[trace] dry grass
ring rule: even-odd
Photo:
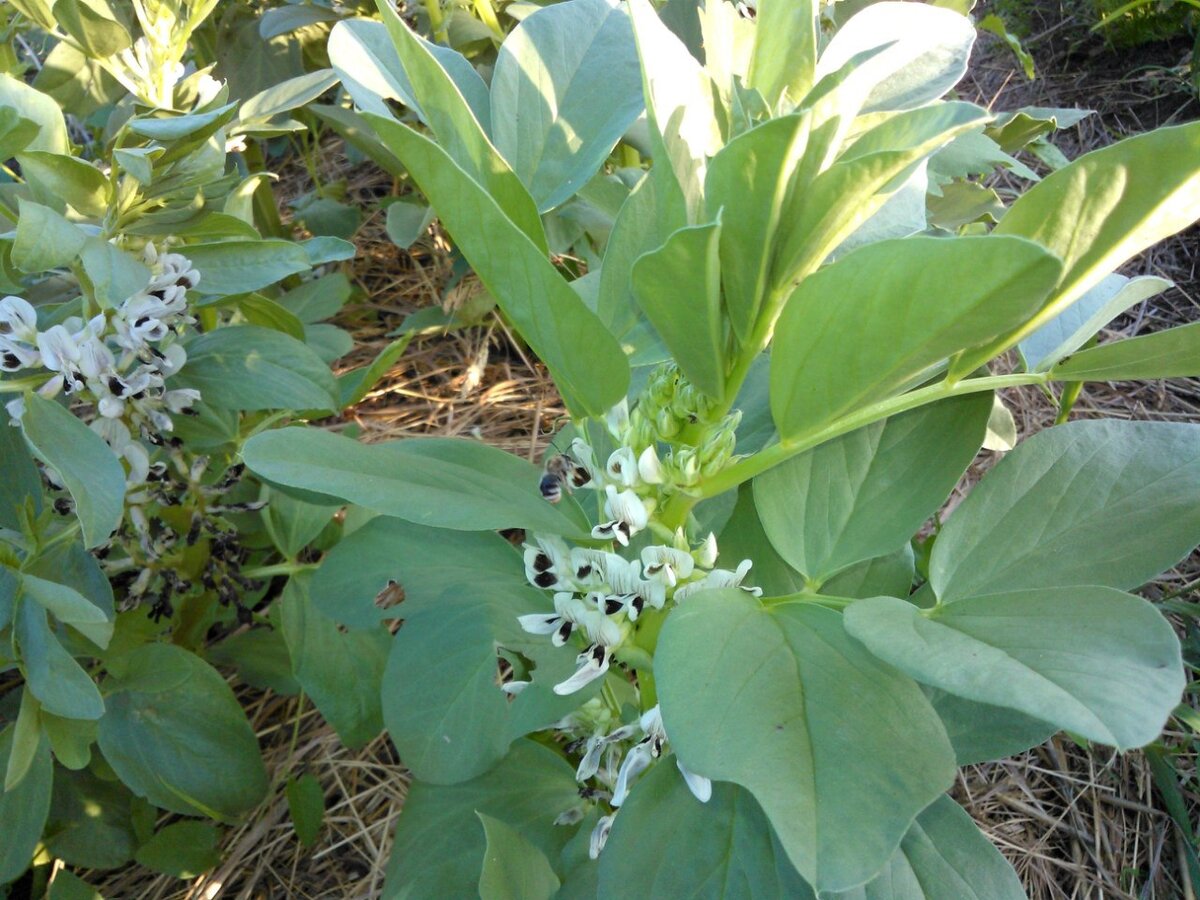
[[[358,750],[346,750],[309,703],[243,690],[246,706],[259,735],[275,783],[270,797],[245,823],[225,833],[223,863],[216,871],[189,884],[132,867],[113,873],[90,873],[90,880],[110,898],[362,898],[378,896],[395,820],[403,803],[407,778],[385,736]],[[1015,866],[1034,900],[1069,898],[1172,898],[1193,896],[1181,858],[1179,830],[1167,815],[1143,754],[1082,747],[1062,736],[1013,759],[963,768],[954,793]],[[475,327],[415,340],[403,359],[363,403],[330,428],[359,430],[366,441],[444,433],[477,438],[534,459],[564,412],[543,367],[528,358],[496,318]],[[1027,84],[1003,49],[986,41],[969,77],[978,98],[999,110],[1025,105],[1098,107],[1099,113],[1057,140],[1070,158],[1130,133],[1197,117],[1197,103],[1146,68],[1126,76],[1140,61],[1096,55],[1093,44],[1079,43],[1079,23],[1064,9],[1037,8],[1027,46],[1038,60],[1041,78]],[[359,345],[338,367],[348,368],[368,362],[410,312],[440,302],[451,264],[445,243],[434,239],[410,254],[394,247],[384,234],[382,214],[374,213],[355,236],[360,251],[349,272],[361,296],[344,310],[339,323],[353,331]],[[1195,273],[1198,238],[1194,231],[1167,242],[1130,265],[1126,274],[1157,274],[1175,280],[1180,287],[1147,302],[1113,325],[1125,337],[1199,319]],[[1072,416],[1200,421],[1200,382],[1175,381],[1087,386]],[[308,771],[324,785],[328,814],[319,843],[309,851],[299,846],[288,817],[282,785],[288,776]],[[349,166],[331,146],[322,156],[329,177],[346,178],[349,197],[371,209],[375,200],[396,190],[390,179],[368,165]],[[1055,409],[1046,397],[1032,388],[1006,394],[1023,436],[1053,424]],[[1194,789],[1196,756],[1190,732],[1168,732],[1192,820],[1200,804]],[[1191,559],[1153,588],[1150,597],[1182,588],[1200,575],[1200,559]],[[298,194],[307,176],[298,167],[284,179]],[[996,458],[986,453],[969,477],[974,481]]]

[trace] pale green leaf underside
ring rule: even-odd
[[[1179,644],[1168,622],[1144,600],[1110,588],[1092,586],[1027,590],[962,599],[925,611],[902,599],[883,597],[854,603],[845,612],[846,629],[879,657],[926,684],[978,702],[1013,708],[1084,737],[1124,749],[1141,746],[1156,738],[1181,695],[1184,679]]]
[[[1200,427],[1185,424],[1111,421],[1078,421],[1048,429],[1022,442],[985,476],[943,526],[930,561],[930,582],[942,601],[1004,591],[1095,584],[1129,590],[1145,583],[1184,557],[1200,540]]]
[[[915,816],[951,784],[954,768],[953,752],[939,721],[918,687],[906,677],[878,663],[844,632],[840,614],[808,604],[793,603],[767,608],[742,591],[731,590],[700,593],[673,613],[663,630],[655,657],[655,672],[665,725],[674,749],[688,769],[711,778],[741,784],[757,798],[796,869],[819,890],[845,890],[870,879],[892,855]]]

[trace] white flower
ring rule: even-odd
[[[570,455],[589,473],[591,486],[598,486],[603,483],[603,473],[597,465],[594,452],[590,445],[582,438],[577,437],[571,442]]]
[[[662,484],[665,479],[665,473],[657,453],[656,447],[652,444],[642,452],[638,459],[638,471],[642,481],[653,485]]]
[[[709,569],[716,564],[718,556],[718,547],[716,537],[714,533],[710,532],[702,545],[696,552],[696,561],[701,568]]]
[[[62,324],[53,326],[48,331],[37,334],[37,344],[44,367],[59,374],[43,387],[53,395],[63,388],[70,392],[82,389],[84,384],[80,377],[81,350],[76,339]],[[52,383],[57,383],[54,388],[47,387]]]
[[[613,452],[609,457],[606,465],[605,474],[608,481],[622,487],[633,487],[639,483],[639,471],[638,462],[631,448],[623,447]]]
[[[628,403],[626,399],[622,399],[622,401],[610,409],[605,415],[605,422],[610,433],[620,442],[628,429],[630,421]]]
[[[556,646],[563,646],[573,633],[575,626],[581,624],[592,611],[585,602],[570,592],[559,592],[554,595],[555,614],[529,614],[518,617],[518,622],[525,632],[535,634],[553,634],[552,643]]]
[[[612,827],[613,820],[615,817],[615,813],[600,818],[592,831],[589,841],[589,857],[594,860],[598,858],[605,845]]]
[[[579,668],[571,677],[555,685],[553,689],[554,693],[563,696],[571,694],[581,689],[593,681],[603,676],[608,670],[612,654],[609,648],[600,644],[593,644],[577,657]]]
[[[582,586],[592,586],[603,583],[612,560],[616,560],[622,563],[626,562],[621,557],[599,550],[588,548],[577,547],[570,550],[570,563],[572,574],[576,582]]]
[[[642,550],[641,558],[646,576],[663,582],[667,587],[675,587],[679,580],[689,578],[693,571],[695,562],[691,554],[671,547],[663,546],[651,546]]]
[[[736,571],[715,569],[706,574],[703,578],[677,588],[674,595],[675,602],[681,602],[689,596],[704,590],[731,588],[739,588],[757,597],[763,595],[760,587],[742,587],[742,582],[750,570],[752,562],[748,559],[741,562]]]
[[[604,507],[605,515],[610,516],[610,521],[598,525],[592,529],[592,536],[601,539],[615,539],[621,546],[628,546],[630,538],[646,527],[649,519],[649,514],[643,502],[634,491],[627,489],[618,493],[614,485],[607,485],[605,489],[607,498]]]
[[[0,336],[6,336],[23,343],[32,344],[36,341],[37,331],[37,315],[33,306],[20,297],[9,295],[0,300]]]
[[[585,752],[577,769],[576,776],[577,781],[583,782],[588,780],[598,773],[600,765],[601,755],[606,748],[634,736],[638,730],[638,726],[634,723],[622,726],[607,734],[598,732],[587,739],[585,746]]]
[[[539,588],[546,589],[569,587],[572,572],[571,551],[563,540],[555,536],[535,536],[535,546],[526,545],[524,552],[525,574],[530,583]]]
[[[660,756],[667,741],[667,736],[662,722],[660,706],[656,705],[641,716],[638,724],[645,737],[627,753],[622,763],[614,789],[611,804],[618,808],[627,799],[632,781],[647,768]],[[703,803],[711,798],[711,783],[709,779],[689,772],[677,761],[677,765],[692,793]]]
[[[201,399],[201,393],[195,389],[175,389],[164,392],[163,403],[171,413],[179,414],[191,408],[193,404]]]
[[[79,372],[89,379],[95,379],[110,375],[115,375],[114,369],[116,360],[113,354],[98,336],[89,331],[77,344],[79,352]]]
[[[630,621],[635,621],[646,604],[659,610],[665,605],[666,587],[663,582],[644,579],[641,575],[641,563],[637,561],[629,561],[614,555],[614,560],[608,566],[606,580],[615,596],[609,601],[618,603],[623,607]]]
[[[9,372],[15,372],[38,364],[41,359],[39,352],[34,348],[0,335],[0,371]]]
[[[154,360],[151,364],[163,378],[169,377],[180,371],[187,361],[187,354],[182,345],[175,343],[168,346],[158,352],[152,352]]]

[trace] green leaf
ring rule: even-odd
[[[267,497],[267,504],[262,511],[264,523],[275,546],[289,559],[293,559],[329,525],[337,511],[336,507],[314,504],[293,497],[282,491],[270,490]]]
[[[617,816],[599,862],[599,897],[620,897],[636,884],[638,894],[648,897],[686,897],[698,900],[725,900],[734,896],[748,900],[773,900],[786,897],[798,900],[814,900],[815,896],[794,869],[772,831],[770,823],[750,792],[733,784],[713,783],[711,798],[703,804],[693,796],[675,766],[673,756],[660,760],[637,784]]]
[[[721,401],[725,392],[724,336],[721,303],[721,265],[718,251],[722,227],[720,221],[676,231],[661,248],[640,257],[632,268],[632,284],[637,301],[691,382],[714,400]]]
[[[436,217],[432,207],[423,204],[401,200],[389,205],[386,211],[386,231],[390,240],[401,248],[408,249],[424,235]]]
[[[954,748],[958,765],[963,766],[1010,757],[1043,743],[1058,730],[1055,726],[1009,708],[979,703],[933,688],[926,687],[925,691],[943,724]]]
[[[892,395],[925,368],[1014,327],[1039,306],[1060,271],[1057,259],[1029,241],[982,236],[947,239],[921,237],[884,241],[860,248],[804,280],[789,299],[776,329],[771,371],[771,407],[776,424],[783,439],[816,432],[865,403]],[[845,302],[829,303],[829,297],[843,298]]]
[[[97,302],[107,308],[116,308],[133,294],[147,287],[151,277],[149,269],[131,255],[98,236],[87,238],[80,254],[81,263],[92,284]]]
[[[39,132],[23,150],[27,151],[44,151],[55,154],[65,154],[69,152],[69,141],[63,112],[53,99],[7,73],[0,73],[0,107],[13,108],[23,117],[37,124]]]
[[[982,445],[992,404],[990,393],[983,392],[933,404],[878,422],[825,443],[767,471],[753,481],[755,505],[765,533],[784,560],[818,586],[855,563],[898,551],[944,502]]]
[[[479,884],[480,900],[551,900],[560,886],[560,882],[544,853],[522,836],[520,832],[504,822],[483,813],[476,812],[485,832],[486,846]]]
[[[299,246],[304,250],[310,266],[314,267],[334,262],[346,261],[354,258],[356,251],[355,245],[351,242],[337,237],[321,235],[300,242]]]
[[[36,456],[58,473],[75,502],[76,514],[81,524],[85,546],[91,548],[103,544],[122,521],[125,490],[125,472],[117,458],[101,438],[61,405],[34,394],[27,394],[25,400],[26,409],[21,421],[23,431]]]
[[[259,804],[267,790],[267,778],[256,737],[229,686],[215,670],[188,651],[171,644],[146,644],[123,656],[124,676],[106,681],[111,691],[98,733],[99,748],[122,781],[133,791],[158,806],[177,813],[231,820]]]
[[[629,370],[621,348],[538,248],[515,225],[490,196],[438,146],[406,126],[375,116],[368,116],[383,140],[404,162],[432,204],[448,232],[511,321],[552,373],[573,409],[593,416],[602,414],[624,397],[629,381]]]
[[[329,318],[337,313],[351,296],[351,287],[345,275],[339,272],[334,272],[304,283],[280,296],[277,302],[292,313],[301,323],[308,324],[318,322]]]
[[[105,703],[91,678],[62,646],[48,625],[45,610],[39,605],[26,602],[18,604],[14,632],[20,646],[27,686],[48,712],[70,719],[98,719],[105,713]]]
[[[753,53],[746,84],[758,91],[772,108],[799,103],[814,82],[817,57],[817,5],[808,0],[764,0],[757,12]]]
[[[808,115],[790,115],[771,120],[735,138],[710,161],[705,183],[706,208],[711,217],[721,212],[724,220],[735,225],[721,230],[721,273],[730,322],[739,339],[745,341],[749,338],[767,290],[775,236],[786,197],[788,185],[806,145],[809,121]],[[803,10],[807,3],[795,3],[796,10]]]
[[[51,745],[56,761],[66,768],[72,770],[80,770],[86,768],[91,760],[91,746],[94,742],[97,728],[95,720],[66,719],[43,711],[41,715],[42,724]]]
[[[245,124],[258,120],[267,120],[279,114],[304,106],[338,83],[338,75],[331,69],[319,69],[278,83],[244,101],[240,106],[238,117],[242,130],[253,130],[253,126]]]
[[[652,157],[669,164],[685,198],[689,221],[698,221],[701,215],[707,161],[721,146],[720,130],[713,108],[713,86],[704,70],[683,44],[664,24],[647,0],[632,0],[629,7],[641,63],[646,110],[651,128]]]
[[[104,900],[102,895],[81,879],[66,869],[62,869],[57,872],[49,889],[48,900]]]
[[[278,331],[300,341],[305,341],[305,329],[302,323],[290,312],[277,302],[257,293],[251,293],[238,298],[235,305],[249,323]]]
[[[905,600],[883,597],[857,602],[845,611],[846,629],[879,657],[925,683],[971,700],[1015,709],[1080,735],[1124,750],[1144,745],[1157,737],[1179,699],[1185,683],[1178,641],[1166,620],[1146,601],[1109,587],[1081,587],[1034,589],[971,597],[923,611]]]
[[[308,596],[307,585],[303,579],[292,577],[285,588],[282,603],[281,626],[291,660],[295,678],[345,744],[351,747],[359,747],[378,736],[384,727],[380,704],[380,687],[390,641],[388,632],[379,624],[368,630],[345,630],[319,611]]]
[[[127,124],[128,129],[138,135],[162,142],[176,142],[188,137],[190,143],[194,143],[213,133],[236,114],[237,103],[229,103],[217,108],[203,112],[180,115],[158,115],[154,114],[132,117]],[[169,154],[177,153],[185,148],[175,147],[170,150]]]
[[[640,69],[629,18],[624,10],[603,0],[577,0],[544,8],[522,20],[499,47],[491,81],[491,132],[497,149],[528,188],[541,213],[557,207],[578,191],[598,171],[614,146],[643,109]]]
[[[975,39],[975,29],[966,16],[927,4],[886,3],[868,5],[842,25],[822,52],[816,68],[816,79],[837,70],[864,51],[884,48],[855,71],[841,93],[861,105],[862,112],[915,109],[946,94],[966,73],[969,54]]]
[[[580,804],[573,768],[556,752],[531,741],[517,741],[508,756],[491,771],[471,781],[455,785],[433,786],[418,781],[410,787],[397,829],[386,877],[384,897],[475,897],[486,849],[486,839],[476,812],[491,816],[515,829],[549,859],[555,859],[569,837],[569,830],[553,824],[557,815]]]
[[[311,577],[310,594],[318,609],[336,621],[354,628],[369,628],[385,617],[395,617],[401,610],[384,611],[375,605],[375,599],[394,579],[404,590],[403,614],[428,606],[436,606],[448,588],[457,585],[463,590],[495,588],[504,591],[528,586],[520,553],[510,543],[495,533],[447,530],[420,525],[385,516],[376,517],[343,539],[327,554]]]
[[[291,241],[277,240],[236,240],[189,245],[182,250],[202,276],[196,290],[202,294],[217,295],[246,293],[268,286],[290,275],[307,271],[310,267],[309,257],[300,245]]]
[[[119,867],[131,861],[140,842],[133,821],[133,804],[138,802],[125,786],[109,774],[109,780],[103,780],[90,771],[67,771],[59,769],[55,774],[52,801],[46,829],[48,851],[69,865],[91,868],[109,869]]]
[[[905,597],[910,593],[915,575],[915,556],[910,543],[906,543],[898,550],[889,554],[872,558],[853,565],[827,580],[821,587],[820,592],[826,596],[844,598],[866,598],[884,595]]]
[[[666,731],[681,762],[693,773],[745,786],[761,805],[794,866],[819,891],[845,890],[868,880],[887,862],[917,814],[952,784],[955,768],[952,748],[929,702],[911,680],[876,661],[844,633],[840,614],[806,603],[783,603],[768,608],[740,590],[702,592],[672,613],[661,633],[655,657],[655,674]]]
[[[430,45],[419,39],[386,0],[377,0],[377,6],[403,64],[424,120],[436,138],[440,149],[490,197],[506,217],[542,252],[546,251],[545,235],[535,202],[520,180],[490,141],[455,81],[430,49]],[[443,219],[450,209],[431,195],[415,172],[415,178]],[[372,114],[367,117],[379,132],[379,121],[388,122],[394,129],[399,125],[395,121]],[[411,170],[412,166],[404,153],[397,153]],[[385,143],[390,143],[387,135],[380,133]]]
[[[83,231],[52,209],[19,197],[19,213],[15,239],[12,250],[12,260],[14,265],[23,272],[34,273],[69,264],[75,260],[87,238]]]
[[[239,677],[247,683],[262,690],[270,690],[280,695],[291,696],[298,694],[301,688],[292,673],[292,663],[285,639],[277,622],[275,611],[278,607],[272,606],[272,628],[256,628],[235,633],[209,648],[206,657],[213,665],[236,667]]]
[[[1019,349],[1030,371],[1048,371],[1058,361],[1077,350],[1117,316],[1143,301],[1171,287],[1172,282],[1153,276],[1143,276],[1131,279],[1117,273],[1106,277],[1063,311],[1020,342]]]
[[[42,485],[40,475],[20,430],[11,427],[0,429],[0,469],[6,474],[0,481],[0,527],[20,531],[22,511],[29,502],[35,514],[40,513],[42,504]]]
[[[610,233],[600,271],[596,311],[602,322],[625,343],[631,333],[642,321],[632,290],[630,271],[637,258],[661,246],[671,234],[687,224],[682,195],[671,176],[653,168],[637,182],[621,206]]]
[[[55,0],[52,9],[54,18],[58,25],[77,42],[87,55],[94,59],[104,59],[132,46],[132,36],[105,0]]]
[[[410,108],[425,122],[424,113],[414,94],[413,85],[385,23],[363,19],[346,19],[335,25],[330,34],[327,49],[331,63],[356,107],[366,112],[390,115],[386,100],[395,100]],[[436,60],[462,96],[477,122],[486,127],[490,122],[490,99],[487,85],[471,63],[463,55],[452,48],[433,43],[416,34],[417,39]],[[343,117],[341,123],[351,121]]]
[[[173,381],[180,386],[198,389],[206,403],[222,409],[253,410],[291,409],[298,410],[335,410],[339,408],[335,381],[326,363],[307,345],[281,332],[255,325],[240,325],[220,328],[194,337],[187,344],[188,359],[186,367]]]
[[[392,368],[406,350],[414,335],[408,334],[394,340],[384,347],[369,364],[346,371],[337,376],[341,407],[345,409],[362,401],[366,396]]]
[[[10,106],[0,107],[0,159],[10,159],[23,150],[37,137],[39,130],[37,123],[21,115],[18,110]]]
[[[742,560],[750,559],[753,565],[744,583],[762,588],[770,597],[806,591],[805,578],[782,558],[769,541],[763,529],[754,501],[754,494],[750,484],[743,484],[738,491],[738,498],[733,513],[718,537],[719,556],[718,567],[734,570]]]
[[[29,772],[35,760],[37,752],[42,742],[42,729],[40,721],[40,705],[30,690],[21,689],[19,709],[13,729],[13,738],[7,765],[4,771],[3,790],[7,792],[14,790]]]
[[[943,795],[921,813],[905,836],[897,853],[879,876],[861,889],[864,900],[941,900],[948,897],[957,900],[1025,900],[1026,894],[1015,871],[995,847],[979,830],[969,815],[949,797]]]
[[[72,587],[25,573],[20,578],[23,593],[37,602],[64,624],[74,627],[102,649],[107,646],[113,630],[110,614],[90,601]]]
[[[297,778],[289,778],[286,787],[286,796],[289,812],[293,827],[302,846],[310,850],[316,843],[323,825],[325,810],[324,792],[319,780],[313,774],[305,774]]]
[[[1180,560],[1200,541],[1200,432],[1195,425],[1097,420],[1073,422],[1047,429],[1023,441],[983,478],[945,524],[934,547],[930,564],[930,583],[943,602],[990,593],[1061,586],[1102,585],[1126,590],[1142,585]]]
[[[1113,342],[1080,352],[1056,365],[1051,371],[1051,378],[1066,381],[1108,381],[1200,376],[1200,321],[1189,324],[1125,340]]]
[[[590,529],[576,504],[551,505],[542,498],[537,488],[541,470],[519,458],[474,440],[447,438],[411,440],[366,445],[329,432],[290,428],[261,433],[247,441],[242,454],[246,465],[269,482],[330,496],[423,525],[467,531],[518,527],[575,538],[590,535]]]
[[[209,823],[196,821],[180,821],[168,825],[158,831],[136,851],[135,859],[138,864],[180,879],[194,878],[213,868],[220,862],[221,856],[218,845],[219,837],[217,829]]]
[[[70,156],[42,151],[26,151],[20,155],[19,159],[24,177],[42,192],[61,199],[85,216],[102,217],[108,209],[110,187],[109,182],[101,172],[83,160]]]
[[[50,806],[53,774],[53,765],[48,745],[43,741],[25,778],[12,791],[0,791],[0,827],[5,837],[0,843],[0,886],[18,878],[29,866],[41,837]],[[0,733],[0,769],[7,769],[13,741],[13,729],[9,728]]]
[[[1014,202],[993,233],[1031,238],[1063,259],[1063,270],[1040,313],[1024,325],[978,351],[964,357],[958,368],[964,372],[1022,339],[1053,318],[1119,266],[1148,247],[1192,224],[1200,211],[1200,123],[1156,129],[1084,155],[1042,180]]]
[[[960,135],[978,127],[987,115],[979,108],[969,103],[943,103],[890,116],[851,146],[843,159],[832,162],[843,136],[834,127],[848,124],[844,113],[832,115],[829,121],[822,124],[816,113],[825,112],[820,105],[814,110],[809,145],[796,175],[792,179],[782,211],[770,281],[772,291],[785,293],[791,286],[817,269],[833,252],[882,209],[904,187],[931,155]],[[823,101],[830,104],[839,94],[835,88]]]

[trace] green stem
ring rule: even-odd
[[[804,592],[763,599],[763,606],[774,606],[791,603],[803,603],[822,606],[837,610],[841,610],[857,601],[849,598],[829,597]]]
[[[1059,400],[1059,409],[1054,424],[1057,425],[1065,423],[1083,388],[1083,382],[1068,382],[1064,387]]]
[[[314,563],[285,562],[276,564],[245,569],[240,572],[243,577],[260,579],[283,575],[289,576],[317,569],[318,565]]]
[[[435,42],[444,43],[447,41],[447,30],[440,0],[424,0],[424,6],[430,22],[430,26]]]
[[[842,435],[897,414],[946,398],[1007,387],[1044,383],[1049,380],[1049,373],[1019,373],[970,379],[953,384],[944,381],[869,405],[817,431],[786,439],[736,463],[704,482],[699,492],[693,495],[699,499],[716,496],[741,484],[801,453]]]

